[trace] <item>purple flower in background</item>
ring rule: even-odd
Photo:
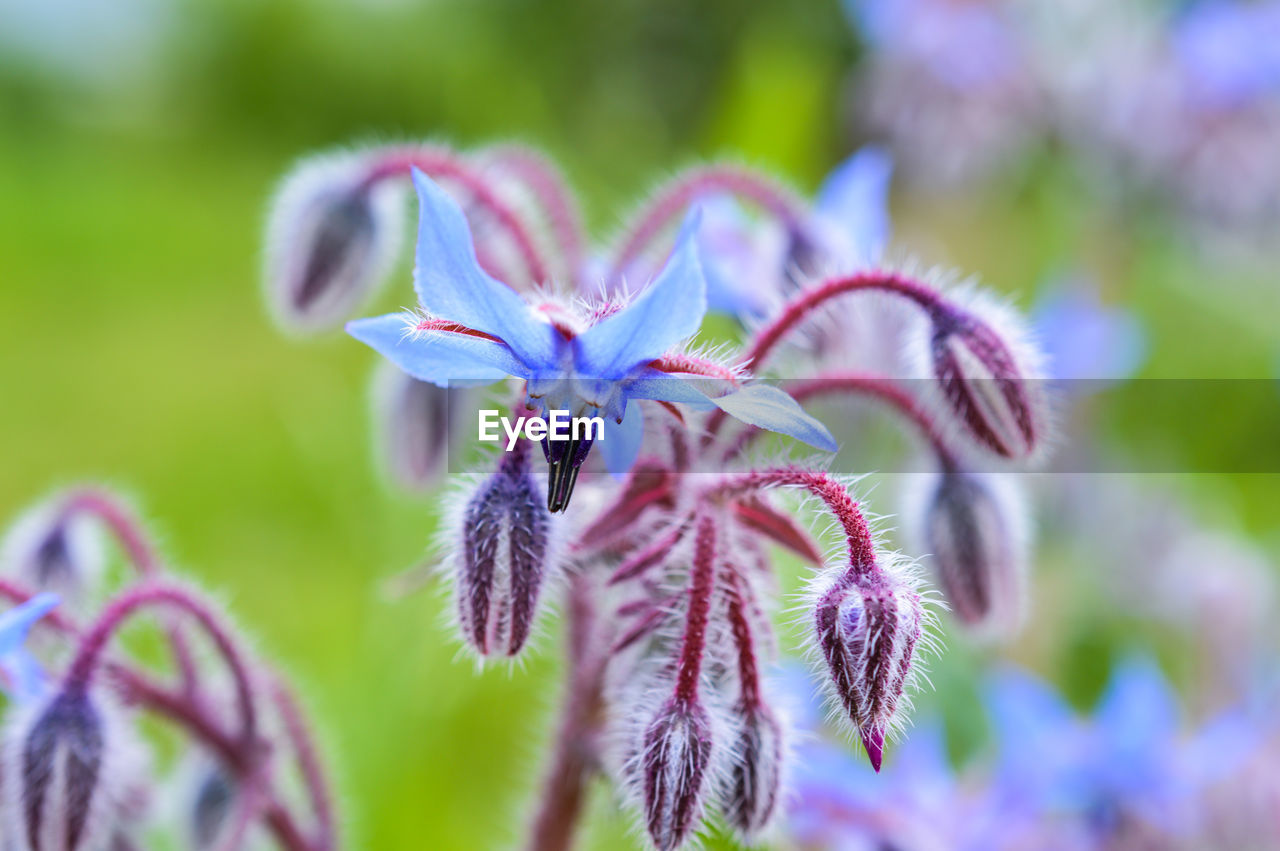
[[[1110,308],[1102,303],[1096,284],[1086,278],[1071,276],[1055,280],[1042,291],[1032,311],[1032,320],[1036,336],[1047,358],[1049,375],[1056,379],[1100,379],[1123,380],[1132,376],[1142,364],[1146,353],[1145,333],[1137,315],[1120,308]]]
[[[50,593],[42,593],[0,615],[0,686],[13,699],[19,702],[25,702],[37,699],[45,692],[45,674],[39,664],[24,646],[31,627],[59,604],[59,597]]]
[[[1280,2],[1227,2],[1223,0],[1210,0],[1190,5],[1174,22],[1171,37],[1174,54],[1187,78],[1187,94],[1196,98],[1199,106],[1209,108],[1226,108],[1237,107],[1259,98],[1280,95]]]

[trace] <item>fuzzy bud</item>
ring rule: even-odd
[[[1023,607],[1025,570],[1023,516],[1010,483],[991,475],[985,476],[948,470],[941,476],[925,514],[925,546],[932,553],[941,590],[952,611],[968,627],[1011,632],[1020,622]]]
[[[874,768],[880,770],[885,738],[899,723],[898,714],[912,670],[913,655],[924,634],[926,614],[920,596],[905,573],[896,568],[878,568],[873,565],[868,571],[845,567],[818,597],[815,613],[816,641],[835,695],[848,718],[855,725]]]
[[[993,306],[982,304],[978,313],[952,308],[935,312],[930,348],[934,373],[949,409],[977,443],[1005,459],[1028,459],[1042,446],[1045,438],[1044,404],[1031,350],[1022,344],[1016,320]],[[989,322],[980,312],[990,313],[995,322]],[[998,326],[1008,333],[997,333]]]
[[[767,706],[759,705],[742,707],[735,720],[738,725],[736,741],[731,753],[728,780],[724,797],[724,814],[728,822],[748,841],[763,832],[775,812],[780,790],[784,750],[781,724]]]
[[[551,516],[540,496],[531,472],[527,442],[521,442],[515,450],[501,456],[497,470],[484,481],[468,502],[464,512],[456,591],[459,618],[464,637],[481,656],[516,656],[529,636],[541,590],[551,566]]]
[[[475,408],[467,402],[470,391],[466,388],[442,387],[415,379],[385,361],[380,367],[375,381],[376,411],[383,438],[382,453],[389,472],[398,483],[408,488],[422,490],[436,483],[448,467],[451,439],[461,428],[459,413]]]
[[[395,257],[401,236],[403,211],[399,191],[391,185],[372,182],[370,163],[357,155],[319,157],[300,164],[284,180],[273,201],[269,218],[265,279],[267,295],[276,319],[287,328],[304,332],[326,330],[346,319],[383,281]]]
[[[17,726],[15,740],[10,742],[10,756],[16,758],[16,765],[9,765],[5,775],[18,781],[9,792],[11,808],[7,824],[20,827],[30,851],[76,851],[98,847],[115,831],[110,812],[114,809],[104,789],[104,766],[108,759],[109,733],[102,713],[83,688],[68,688],[55,695],[39,712]]]
[[[199,779],[190,809],[190,832],[192,847],[196,849],[209,849],[218,847],[218,841],[222,836],[236,798],[236,784],[221,767],[215,764],[206,766]]]
[[[704,707],[695,700],[686,700],[676,697],[665,702],[644,733],[641,761],[644,815],[648,832],[658,851],[671,851],[684,843],[701,821],[705,802],[705,790],[713,748],[710,717]]]
[[[68,513],[57,499],[34,507],[15,523],[0,545],[0,562],[5,572],[32,588],[54,592],[67,599],[76,599],[95,586],[102,574],[105,564],[105,545],[101,527],[95,519],[81,513]]]

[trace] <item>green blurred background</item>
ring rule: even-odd
[[[295,158],[315,149],[368,140],[435,138],[463,146],[510,138],[542,146],[558,159],[582,196],[594,234],[607,238],[646,187],[690,161],[724,154],[772,169],[806,191],[861,141],[848,120],[849,75],[860,50],[835,1],[813,3],[531,0],[165,2],[161,0],[0,0],[0,445],[5,446],[0,516],[11,515],[55,486],[88,479],[114,485],[137,497],[175,564],[221,594],[264,651],[295,675],[318,722],[340,785],[350,847],[469,849],[511,844],[519,835],[558,683],[552,633],[522,671],[476,674],[448,633],[442,595],[426,592],[389,604],[379,582],[421,559],[436,525],[437,500],[395,493],[380,477],[371,450],[368,395],[371,353],[340,335],[304,342],[285,340],[268,321],[258,292],[263,208],[273,184]],[[974,272],[1027,307],[1039,282],[1063,268],[1084,268],[1101,279],[1107,300],[1136,308],[1148,327],[1150,377],[1268,376],[1274,368],[1280,293],[1260,267],[1222,269],[1189,247],[1161,217],[1103,212],[1084,195],[1073,169],[1047,153],[999,186],[952,200],[894,195],[897,240],[926,258]],[[1278,551],[1274,476],[1197,476],[1165,483],[1199,496],[1207,516]],[[1057,674],[1071,696],[1086,702],[1101,685],[1117,629],[1079,612],[1063,647],[1010,650]],[[962,645],[937,666],[939,694],[959,749],[978,739],[969,676],[985,655]],[[1181,453],[1213,442],[1213,424],[1197,429],[1121,409],[1108,422],[1111,440],[1141,443],[1157,430]],[[628,822],[600,791],[592,811],[591,848],[629,847]],[[407,272],[402,272],[381,305],[392,309],[410,301]]]

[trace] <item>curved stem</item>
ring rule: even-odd
[[[937,424],[917,398],[908,393],[897,381],[883,376],[850,372],[824,374],[811,379],[794,381],[787,385],[787,392],[799,404],[817,397],[842,394],[873,398],[888,405],[915,425],[930,445],[944,469],[952,469],[956,463],[954,453],[947,445]],[[725,451],[724,457],[726,461],[743,451],[749,443],[762,433],[761,429],[751,428],[743,431],[733,445]]]
[[[883,271],[871,271],[828,279],[814,287],[803,291],[784,306],[780,314],[757,332],[742,364],[741,368],[756,371],[780,340],[797,327],[807,315],[830,300],[849,293],[861,291],[878,291],[894,294],[914,302],[936,319],[946,316],[951,309],[936,290],[915,279],[898,273]]]
[[[213,753],[245,783],[259,771],[256,742],[228,735],[217,721],[186,692],[175,693],[122,663],[109,660],[103,663],[105,671],[119,688],[126,702],[142,706],[181,727]],[[263,821],[282,849],[289,851],[317,851],[306,839],[293,816],[277,794],[270,790],[265,794],[262,809]],[[39,622],[73,638],[79,638],[79,631],[57,611],[51,613]],[[31,598],[31,593],[5,580],[0,580],[0,595],[17,604],[22,604]]]
[[[486,160],[506,170],[528,187],[547,215],[570,271],[576,278],[580,272],[585,234],[575,197],[557,167],[535,150],[518,145],[504,145],[486,150]]]
[[[876,571],[874,541],[870,527],[858,506],[843,485],[826,473],[798,467],[779,467],[729,475],[703,492],[704,497],[731,498],[736,495],[779,486],[794,486],[803,488],[820,499],[839,523],[846,537],[850,564],[856,576],[863,577]]]
[[[387,179],[407,176],[415,167],[433,178],[452,180],[464,187],[477,203],[491,214],[511,238],[533,283],[540,284],[547,281],[547,265],[535,245],[530,231],[517,214],[498,194],[490,184],[478,171],[452,152],[442,148],[421,146],[387,149],[378,153],[364,180],[364,185],[370,186]]]
[[[79,513],[86,513],[104,522],[126,552],[129,561],[143,579],[156,579],[162,572],[159,556],[147,536],[140,521],[122,500],[105,490],[94,488],[81,488],[70,492],[62,507],[63,517],[69,517]],[[195,691],[198,678],[194,657],[186,637],[176,624],[168,623],[165,628],[177,667],[185,688]]]
[[[160,605],[174,608],[195,618],[209,635],[227,664],[235,682],[242,737],[247,742],[253,742],[257,735],[257,718],[249,671],[230,635],[211,610],[185,589],[160,585],[148,585],[126,592],[109,605],[81,640],[65,678],[68,687],[87,687],[110,639],[131,616],[143,608]]]
[[[754,641],[746,612],[747,601],[743,589],[743,581],[731,565],[724,572],[724,580],[728,594],[727,614],[733,639],[738,652],[738,669],[740,685],[739,703],[743,709],[752,709],[760,706],[760,681]]]
[[[654,239],[698,197],[713,192],[728,192],[752,201],[784,224],[790,230],[802,232],[806,216],[804,204],[796,197],[766,177],[741,167],[720,165],[691,169],[664,186],[648,204],[637,214],[611,264],[605,280],[612,282],[618,280],[629,265],[651,245]]]
[[[331,851],[336,845],[336,826],[332,798],[313,738],[294,696],[282,679],[277,679],[272,683],[271,690],[282,720],[285,732],[295,752],[316,820],[318,837],[315,847],[318,851]]]

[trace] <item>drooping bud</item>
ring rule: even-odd
[[[483,656],[517,656],[530,634],[540,593],[553,563],[551,548],[552,519],[539,494],[531,471],[527,441],[521,441],[513,451],[502,454],[497,470],[478,488],[465,507],[456,586],[456,598],[460,624],[467,642]]]
[[[926,613],[909,572],[892,563],[861,570],[844,565],[818,594],[815,617],[817,647],[828,671],[831,687],[844,712],[856,728],[874,768],[879,772],[886,735],[897,727],[917,647],[924,636]]]
[[[671,851],[687,841],[702,819],[705,803],[707,781],[713,746],[711,722],[706,709],[697,701],[673,697],[663,705],[645,731],[641,756],[644,815],[648,834],[659,851]]]
[[[332,155],[302,162],[285,178],[272,203],[268,226],[265,278],[267,296],[276,319],[287,328],[300,331],[321,331],[333,327],[350,315],[383,281],[397,252],[403,228],[402,198],[394,185],[374,181],[370,163],[358,155]]]
[[[942,473],[925,512],[924,546],[932,553],[941,590],[952,611],[968,627],[999,632],[1012,632],[1020,622],[1024,603],[1025,555],[1024,517],[1011,483],[993,474],[981,475],[956,471]]]
[[[235,783],[223,768],[211,762],[202,766],[190,805],[189,816],[191,847],[195,849],[211,849],[217,847],[232,810],[237,792]]]
[[[995,454],[1008,459],[1027,459],[1043,446],[1046,440],[1045,405],[1036,355],[1026,341],[1019,322],[1009,311],[991,302],[979,301],[972,312],[947,305],[933,311],[933,329],[930,344],[933,371],[947,406],[974,441]]]
[[[389,472],[399,484],[412,489],[422,489],[437,483],[448,467],[452,440],[461,428],[460,415],[475,408],[468,401],[469,388],[439,387],[416,379],[383,361],[375,379],[376,412],[383,438],[382,454]]]
[[[775,812],[780,790],[784,752],[782,728],[774,714],[763,703],[748,707],[740,707],[735,719],[738,726],[736,740],[730,755],[729,773],[723,807],[726,820],[748,841],[762,832],[767,826]]]
[[[77,851],[99,847],[114,833],[114,805],[104,787],[105,764],[108,756],[109,734],[101,711],[83,688],[69,688],[57,693],[43,709],[16,727],[10,749],[17,759],[17,771],[5,773],[17,781],[9,791],[10,816],[6,823],[21,830],[30,851]]]
[[[562,512],[567,508],[581,468],[587,457],[593,442],[590,437],[581,438],[573,437],[568,440],[557,440],[543,439],[542,444],[544,455],[549,465],[547,501],[548,510],[554,513]]]
[[[69,600],[75,600],[94,586],[102,575],[105,564],[105,544],[101,526],[94,518],[82,513],[65,511],[61,501],[56,499],[36,506],[23,515],[11,528],[0,545],[0,564],[5,572],[30,587],[54,592]]]

